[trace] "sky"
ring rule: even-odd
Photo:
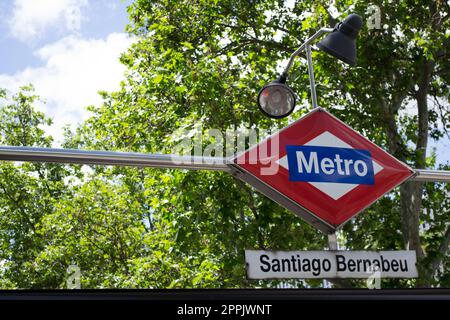
[[[33,84],[37,93],[46,103],[38,103],[37,107],[53,119],[53,125],[45,131],[55,137],[57,147],[62,141],[62,127],[68,123],[73,128],[88,117],[87,106],[101,104],[101,99],[97,92],[101,90],[112,91],[118,89],[125,70],[119,61],[120,54],[130,46],[132,39],[124,32],[128,19],[126,9],[131,0],[0,0],[0,88],[6,88],[9,94],[16,93],[21,85]]]
[[[133,0],[0,0],[0,88],[6,88],[10,94],[16,93],[21,85],[33,84],[37,94],[46,102],[37,104],[38,108],[53,119],[53,125],[45,130],[55,138],[55,148],[62,142],[62,128],[69,124],[73,129],[81,122],[89,117],[86,107],[90,105],[99,105],[101,101],[98,90],[113,91],[119,88],[125,69],[119,62],[120,55],[134,42],[124,31],[128,20],[126,8]],[[429,150],[436,148],[438,163],[450,161],[450,139],[446,138],[436,143],[430,139]]]

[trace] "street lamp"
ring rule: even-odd
[[[286,67],[278,79],[263,87],[258,94],[258,106],[263,113],[272,118],[282,118],[287,116],[292,113],[295,107],[295,95],[292,89],[285,84],[288,77],[288,73],[293,63],[294,58],[300,54],[305,49],[308,65],[308,72],[310,83],[312,104],[315,109],[317,106],[317,101],[311,53],[311,44],[319,37],[325,33],[331,33],[324,39],[318,43],[318,48],[327,53],[352,66],[356,65],[356,38],[358,33],[362,26],[362,21],[361,17],[355,14],[350,14],[344,21],[337,24],[334,29],[328,28],[322,28],[302,44],[291,56]]]

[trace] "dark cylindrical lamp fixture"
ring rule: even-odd
[[[362,20],[357,14],[351,14],[342,22],[338,23],[330,34],[317,44],[318,48],[327,53],[352,66],[356,65],[356,38],[362,26]]]

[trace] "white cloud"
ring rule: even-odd
[[[83,7],[87,6],[89,0],[15,0],[13,10],[11,17],[8,21],[8,26],[11,34],[15,37],[22,41],[28,41],[38,38],[50,27],[64,28],[73,33],[79,32],[83,18],[81,11]]]
[[[87,118],[88,114],[84,107],[101,103],[101,97],[96,93],[100,90],[112,91],[118,89],[126,67],[122,66],[117,58],[129,47],[133,40],[124,33],[112,33],[105,39],[85,39],[74,36],[69,36],[39,49],[34,53],[44,62],[43,66],[35,68],[28,67],[12,75],[0,74],[0,88],[5,88],[12,92],[16,92],[20,86],[31,83],[35,86],[37,94],[47,102],[38,107],[54,119],[54,125],[46,131],[59,141],[63,125],[68,124],[73,125]]]

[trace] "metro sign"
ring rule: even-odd
[[[334,231],[385,194],[415,174],[414,170],[398,160],[371,142],[322,108],[316,108],[297,121],[235,158],[232,164],[235,176],[250,184],[270,198],[302,217],[312,225],[327,233]]]

